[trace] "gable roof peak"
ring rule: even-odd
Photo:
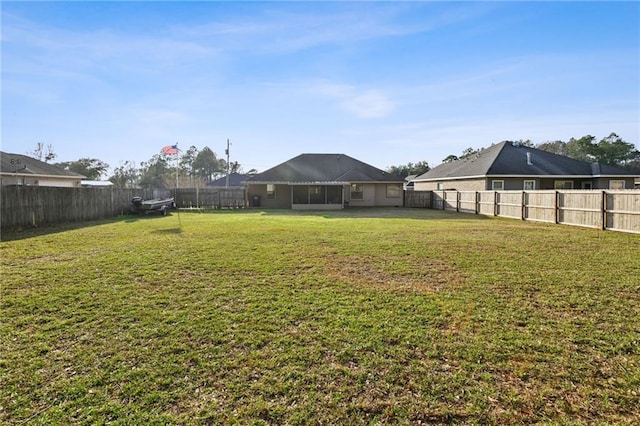
[[[323,154],[311,153],[304,153],[254,176],[248,181],[259,182],[328,182],[402,182],[403,178],[382,170],[342,153]]]

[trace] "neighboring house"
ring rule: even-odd
[[[636,176],[623,169],[601,164],[582,161],[510,142],[501,142],[465,159],[443,164],[413,179],[415,190],[439,190],[454,189],[462,191],[505,190],[585,189],[633,189]]]
[[[346,206],[403,206],[403,178],[379,169],[343,154],[302,154],[263,172],[255,175],[247,181],[247,192],[250,205],[254,207],[304,209],[340,209]]]
[[[83,180],[85,179],[81,180],[81,186],[83,187],[98,188],[104,188],[111,187],[115,184],[109,181],[87,180]]]
[[[227,180],[227,176],[224,176],[211,182],[206,185],[211,186],[218,188],[222,187],[226,187],[234,189],[243,189],[245,186],[245,182],[253,175],[241,174],[235,172],[228,175],[228,182]]]
[[[61,168],[24,155],[0,152],[0,186],[15,185],[41,186],[62,187],[81,187],[81,181],[85,176]]]
[[[414,190],[414,184],[413,179],[414,179],[419,175],[409,175],[405,177],[404,182],[404,190],[406,191],[410,191]]]

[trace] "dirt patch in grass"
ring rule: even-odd
[[[464,275],[455,266],[443,261],[435,259],[415,259],[410,257],[396,258],[388,258],[381,262],[379,257],[365,256],[336,256],[331,257],[326,260],[325,269],[328,276],[339,282],[356,286],[391,291],[401,291],[437,293],[442,291],[460,287],[465,281]]]

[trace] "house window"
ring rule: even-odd
[[[352,200],[362,200],[364,199],[363,188],[363,184],[351,184],[350,191]]]
[[[504,180],[492,180],[492,190],[497,191],[504,190]]]
[[[438,182],[437,185],[437,190],[443,190],[444,188],[444,184],[442,182]]]
[[[573,181],[556,180],[558,181],[554,181],[554,189],[561,189],[559,190],[566,189],[573,189]]]
[[[526,190],[535,190],[535,180],[524,180],[523,185],[523,189]]]
[[[609,189],[615,190],[618,189],[625,189],[625,180],[610,180],[609,183]]]
[[[582,182],[581,186],[583,188],[581,189],[585,189],[589,190],[592,189],[592,183],[591,181]]]
[[[402,196],[402,184],[388,184],[386,187],[386,194],[387,198],[398,198]]]
[[[267,184],[267,199],[274,199],[276,198],[275,189],[275,185],[273,184]]]

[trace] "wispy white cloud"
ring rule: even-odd
[[[393,105],[386,95],[378,90],[370,89],[354,95],[346,97],[342,102],[342,106],[360,118],[378,118],[388,116],[393,110]]]
[[[111,30],[73,30],[57,27],[41,25],[13,15],[3,15],[2,39],[5,49],[13,49],[19,52],[29,52],[15,55],[22,58],[20,72],[28,72],[29,67],[32,74],[72,72],[77,74],[86,73],[94,73],[102,68],[115,68],[128,70],[171,67],[189,61],[210,58],[218,52],[209,45],[195,41],[176,38],[161,33],[154,35],[137,34],[133,35]],[[6,71],[13,71],[14,61],[7,63]]]
[[[371,88],[363,88],[353,85],[332,83],[328,82],[319,82],[301,86],[313,96],[328,99],[336,102],[340,108],[359,118],[365,119],[386,117],[392,113],[394,109],[394,105],[389,97],[383,90]]]
[[[323,3],[316,3],[311,7],[290,8],[268,7],[255,14],[250,14],[223,20],[215,20],[202,24],[172,26],[170,33],[174,38],[193,40],[206,43],[224,51],[251,51],[259,53],[290,53],[317,47],[331,45],[352,45],[365,41],[404,36],[428,32],[446,26],[469,21],[485,13],[492,8],[481,4],[461,4],[442,10],[427,3],[378,3],[373,7],[366,3],[350,3],[346,4],[337,2],[328,7],[320,7]],[[422,13],[418,19],[413,17],[416,9],[432,9],[427,18]]]

